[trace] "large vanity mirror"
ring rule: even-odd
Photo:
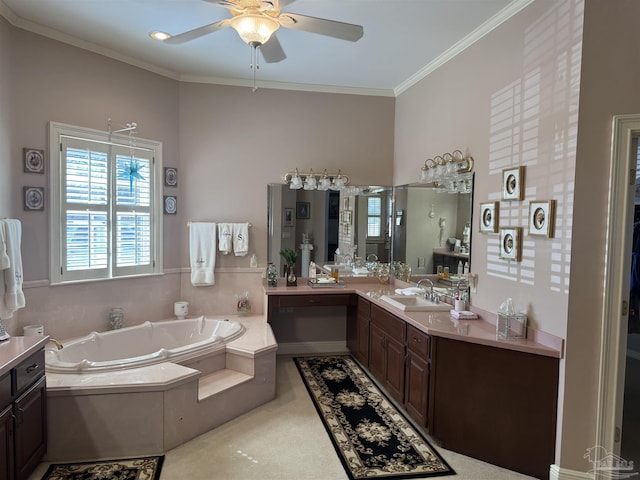
[[[438,266],[449,268],[450,275],[456,275],[458,266],[467,264],[470,269],[471,234],[473,195],[473,182],[471,178],[470,186],[465,193],[452,193],[441,188],[423,184],[413,184],[394,187],[394,203],[393,250],[392,255],[393,261],[401,261],[410,265],[414,281],[421,276],[436,274]]]
[[[281,275],[283,271],[282,260],[279,253],[282,249],[289,248],[299,253],[295,271],[305,278],[308,274],[308,262],[312,260],[320,265],[340,263],[342,275],[367,275],[363,270],[353,271],[349,266],[359,257],[364,263],[368,257],[383,262],[391,262],[391,226],[393,188],[388,186],[349,186],[339,190],[316,190],[292,189],[286,184],[268,184],[268,261],[276,265]]]
[[[297,251],[296,273],[303,277],[308,276],[308,262],[313,261],[320,265],[331,264],[342,264],[341,275],[348,276],[355,273],[349,266],[359,257],[364,264],[368,260],[377,260],[384,263],[397,262],[407,263],[411,268],[412,280],[417,281],[422,276],[435,274],[439,265],[448,268],[451,275],[455,277],[459,263],[470,265],[473,192],[473,180],[471,175],[470,187],[466,193],[451,193],[433,185],[413,184],[394,187],[384,186],[350,186],[338,191],[293,189],[284,184],[268,184],[268,262],[274,263],[282,276],[283,266],[280,250],[287,248]],[[356,271],[355,275],[366,275],[361,271]]]

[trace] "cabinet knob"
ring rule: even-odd
[[[37,370],[39,364],[35,363],[26,368],[26,373],[31,373],[36,370]]]

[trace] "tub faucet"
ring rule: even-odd
[[[426,299],[437,303],[438,301],[437,297],[434,291],[434,285],[432,281],[428,278],[424,278],[417,282],[416,286],[419,288],[421,287],[421,282],[425,281],[429,282],[430,286],[430,291],[425,294]]]
[[[63,344],[57,340],[53,338],[50,337],[49,340],[49,342],[54,343],[54,344],[58,350],[64,349],[63,348]]]

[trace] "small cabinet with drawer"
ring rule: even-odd
[[[0,464],[0,480],[24,480],[28,478],[45,454],[47,442],[46,417],[46,387],[44,355],[44,350],[40,349],[0,378],[0,450],[2,457]]]

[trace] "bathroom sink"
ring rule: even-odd
[[[394,307],[404,311],[449,311],[453,307],[446,303],[435,303],[422,297],[415,296],[395,295],[382,295],[381,300]]]

